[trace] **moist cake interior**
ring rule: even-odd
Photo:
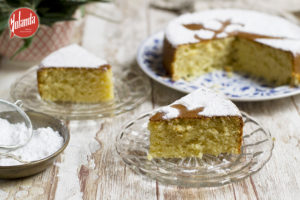
[[[106,61],[95,56],[76,44],[73,44],[60,49],[47,56],[41,63],[37,72],[38,87],[41,98],[48,101],[61,102],[86,103],[95,103],[111,101],[114,97],[112,75],[111,66]]]
[[[254,11],[250,11],[233,9],[216,9],[202,12],[183,15],[170,22],[166,29],[163,50],[163,60],[164,66],[174,80],[184,79],[189,81],[204,74],[217,69],[225,69],[227,72],[232,70],[256,77],[263,78],[268,84],[275,85],[282,85],[286,84],[295,85],[299,84],[300,78],[300,29],[297,25],[293,24],[288,21],[278,17]]]
[[[158,109],[151,117],[148,124],[148,128],[150,132],[150,143],[148,159],[159,158],[166,158],[201,157],[205,154],[217,156],[222,153],[235,154],[240,154],[242,142],[243,122],[241,114],[236,106],[231,101],[227,99],[221,94],[216,93],[206,88],[201,88],[187,95],[167,106]]]
[[[112,73],[109,65],[98,69],[67,68],[69,69],[50,68],[38,71],[39,83],[39,87],[40,93],[43,99],[46,100],[62,102],[94,103],[101,102],[105,102],[113,99]]]
[[[187,45],[183,45],[177,48],[175,58],[176,56],[176,61],[174,63],[174,71],[172,76],[175,81],[181,78],[188,80],[192,80],[194,78],[217,69],[230,69],[242,73],[246,73],[256,77],[264,78],[269,84],[276,85],[281,85],[286,84],[292,81],[293,59],[291,53],[260,44],[251,40],[244,38],[231,37],[223,39],[218,39],[210,41],[203,41],[199,43]]]
[[[239,154],[241,141],[240,132],[240,124],[241,122],[239,117],[204,117],[200,119],[176,119],[168,121],[154,122],[150,122],[148,127],[151,133],[150,138],[151,143],[150,148],[150,159],[158,157],[171,158],[196,157],[202,157],[203,154],[208,154],[216,156],[222,153]]]

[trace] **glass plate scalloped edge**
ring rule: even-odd
[[[150,162],[147,158],[149,144],[149,132],[147,129],[147,124],[151,113],[147,113],[143,115],[135,120],[128,123],[116,139],[116,150],[126,164],[135,172],[159,181],[163,183],[188,187],[211,187],[220,186],[241,180],[260,170],[267,162],[271,157],[274,144],[270,133],[260,125],[261,124],[247,114],[242,111],[243,121],[244,121],[242,153],[239,155],[234,155],[222,154],[217,157],[208,155],[204,155],[202,159],[197,158],[171,159],[152,159]]]
[[[10,93],[13,100],[22,100],[23,106],[26,109],[44,113],[64,119],[90,119],[106,117],[111,117],[119,115],[134,109],[145,101],[151,92],[149,79],[144,77],[144,75],[133,72],[126,68],[121,73],[114,73],[114,77],[119,77],[114,79],[114,93],[115,97],[113,101],[104,103],[94,104],[82,104],[62,103],[58,103],[42,100],[38,92],[36,75],[37,65],[27,71],[23,76],[18,79],[12,84]]]

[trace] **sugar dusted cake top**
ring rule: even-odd
[[[196,13],[185,14],[175,19],[169,23],[165,31],[165,35],[169,42],[175,47],[182,44],[196,43],[202,40],[208,40],[216,38],[224,38],[233,35],[243,34],[243,36],[250,37],[256,41],[281,49],[291,51],[295,54],[300,53],[299,47],[300,35],[300,27],[282,18],[275,16],[255,11],[232,9],[217,9],[213,10],[209,10]]]
[[[88,51],[76,44],[72,44],[72,45],[67,46],[60,49],[54,52],[49,55],[41,62],[40,67],[54,67],[73,68],[99,68],[100,66],[107,65],[107,63],[105,60],[101,59],[90,53]]]
[[[154,115],[150,119],[150,121],[154,121],[167,120],[178,118],[198,118],[202,116],[206,117],[221,116],[241,116],[239,109],[228,99],[222,94],[214,92],[212,90],[202,87],[201,88],[187,95],[167,106],[162,107],[155,111]]]

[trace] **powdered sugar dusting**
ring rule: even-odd
[[[0,141],[0,145],[3,146],[3,145],[8,146],[23,144],[24,143],[29,139],[30,135],[29,129],[26,127],[25,123],[19,123],[13,124],[9,122],[5,119],[0,118],[0,128],[1,126],[0,133],[1,137]]]
[[[277,48],[279,49],[291,51],[295,56],[299,54],[300,52],[300,40],[290,39],[256,39],[255,41],[262,43],[266,45],[272,46]]]
[[[103,65],[106,65],[107,63],[105,60],[101,59],[90,53],[88,51],[76,44],[72,44],[72,45],[67,46],[60,49],[52,53],[48,56],[41,62],[40,67],[62,67],[67,68],[71,67],[86,68],[97,68]]]
[[[215,37],[219,38],[223,38],[228,36],[228,34],[224,32],[219,34]]]
[[[219,21],[215,20],[208,20],[207,22],[206,20],[205,27],[207,28],[216,30],[221,28],[222,26],[222,25]]]
[[[166,119],[170,119],[178,117],[179,113],[180,114],[178,110],[178,109],[168,106],[164,107],[163,107],[158,111],[161,112],[165,113],[165,115],[161,118]]]
[[[170,106],[177,104],[182,104],[189,110],[193,110],[204,106],[204,110],[198,113],[199,116],[205,116],[209,117],[216,116],[241,116],[239,109],[228,99],[224,95],[220,93],[213,92],[212,90],[202,87],[201,88],[187,95],[167,106],[158,109],[156,112],[160,112],[164,113],[163,119],[167,120],[177,118],[179,114],[178,110]]]
[[[11,154],[20,158],[21,160],[31,162],[29,161],[34,161],[42,159],[47,157],[53,154],[54,153],[63,146],[63,141],[64,143],[62,136],[56,131],[49,127],[45,128],[39,128],[35,130],[33,130],[33,135],[31,139],[25,146],[12,150],[10,150],[0,149],[0,153],[7,153]],[[13,159],[4,157],[0,157],[0,166],[5,166],[16,165],[23,164]],[[21,133],[20,136],[22,135]]]
[[[201,38],[204,39],[209,39],[213,37],[214,33],[213,31],[205,30],[200,30],[196,32],[196,35],[201,35]]]
[[[166,39],[175,47],[182,44],[195,43],[199,42],[199,38],[204,39],[212,39],[214,36],[208,37],[207,32],[203,32],[187,29],[182,25],[193,24],[202,24],[207,29],[218,31],[222,25],[223,21],[230,20],[232,24],[228,25],[223,32],[216,35],[217,38],[227,37],[228,33],[235,32],[237,31],[273,37],[281,37],[290,39],[295,41],[300,39],[300,27],[282,18],[255,11],[232,9],[214,9],[216,10],[201,11],[203,12],[182,15],[169,23],[165,31]],[[278,42],[274,39],[261,39],[256,41],[258,41],[274,47],[279,47],[284,50],[288,50],[294,52],[299,52],[299,43],[287,42],[285,45],[283,41]],[[194,38],[197,34],[198,39]]]

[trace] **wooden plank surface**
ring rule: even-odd
[[[184,95],[151,81],[151,94],[145,103],[133,111],[111,119],[106,119],[75,121],[67,121],[71,134],[71,139],[68,147],[52,167],[37,175],[23,179],[10,181],[0,180],[0,199],[125,199],[218,199],[300,199],[300,104],[300,96],[271,101],[250,103],[237,103],[238,107],[255,117],[270,131],[275,139],[275,145],[272,158],[261,171],[242,181],[221,187],[209,188],[187,188],[165,185],[133,173],[122,161],[115,151],[115,139],[125,122],[136,117],[141,114],[159,106],[165,105]],[[84,26],[83,38],[81,42],[83,46],[97,55],[106,58],[112,65],[115,72],[121,71],[128,66],[139,71],[135,59],[136,51],[141,41],[151,34],[163,29],[168,21],[176,17],[175,13],[160,10],[148,7],[148,1],[136,0],[121,1],[119,13],[123,16],[119,22],[113,22],[90,15],[86,17]],[[0,65],[0,98],[9,99],[10,84],[26,70]]]

